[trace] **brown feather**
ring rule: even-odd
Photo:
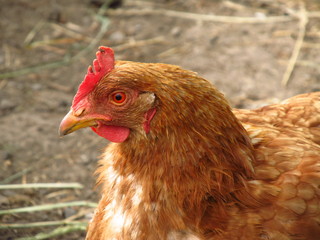
[[[98,183],[102,184],[102,197],[88,230],[87,239],[93,240],[108,239],[153,239],[188,239],[192,240],[209,239],[255,239],[320,239],[320,129],[320,93],[313,93],[296,96],[280,104],[268,106],[254,110],[232,110],[222,94],[207,81],[194,73],[171,65],[124,62],[117,62],[115,67],[105,78],[100,81],[91,95],[92,106],[98,106],[95,101],[103,96],[108,89],[124,88],[137,90],[140,95],[130,108],[123,112],[123,124],[127,124],[131,131],[129,138],[124,143],[110,144],[105,151],[100,162]],[[154,107],[158,110],[151,124],[150,133],[146,134],[140,125],[143,120],[142,112]],[[148,101],[150,94],[154,94],[157,98],[152,102]]]

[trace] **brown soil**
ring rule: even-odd
[[[197,72],[214,83],[224,93],[233,106],[251,108],[275,102],[300,93],[320,90],[320,13],[320,5],[318,0],[307,0],[304,4],[309,17],[305,30],[304,41],[287,86],[282,86],[281,82],[299,35],[299,31],[303,31],[298,18],[283,22],[279,21],[271,23],[251,23],[204,21],[197,19],[188,19],[183,16],[171,16],[169,11],[159,11],[162,9],[203,14],[245,17],[257,17],[263,20],[273,16],[291,16],[295,13],[299,14],[301,7],[298,0],[247,0],[235,1],[211,0],[112,1],[112,11],[108,10],[103,16],[104,21],[110,21],[105,32],[101,28],[101,23],[97,16],[102,1],[58,0],[20,0],[12,1],[0,0],[0,73],[11,73],[5,76],[0,74],[0,183],[32,183],[77,182],[82,184],[85,188],[76,190],[54,189],[0,190],[0,209],[7,209],[44,204],[84,200],[96,202],[99,198],[98,190],[94,190],[95,180],[93,174],[97,164],[97,159],[107,142],[87,129],[82,130],[64,138],[59,138],[57,132],[60,121],[67,112],[78,85],[82,80],[88,66],[94,58],[94,54],[99,44],[114,47],[117,59],[148,62],[162,62],[179,65]],[[0,223],[25,223],[61,220],[86,209],[85,207],[69,207],[50,211],[0,215]],[[14,239],[51,231],[56,227],[42,228],[0,229],[0,239]],[[85,233],[79,231],[50,239],[78,239],[84,237]],[[89,51],[70,62],[62,60],[74,56],[89,45]],[[78,220],[89,221],[92,210],[85,213]],[[103,35],[102,40],[93,43],[100,31]],[[21,173],[17,178],[9,179],[16,173]],[[56,62],[57,67],[47,66],[52,62]],[[17,71],[26,68],[28,72]],[[129,10],[140,10],[133,13]]]

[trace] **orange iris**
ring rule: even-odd
[[[126,99],[126,94],[123,92],[117,92],[112,95],[112,99],[114,103],[119,104],[123,103]]]

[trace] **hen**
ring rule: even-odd
[[[119,240],[135,239],[144,240],[166,239],[171,240],[237,239],[312,240],[320,239],[320,92],[299,95],[276,105],[267,106],[256,110],[232,110],[222,94],[207,81],[195,73],[172,65],[119,61],[115,62],[112,49],[100,46],[97,56],[77,92],[70,111],[61,122],[60,134],[65,135],[84,127],[90,127],[99,135],[113,142],[106,149],[100,162],[98,183],[102,184],[102,197],[88,228],[87,239],[92,240],[112,239]]]

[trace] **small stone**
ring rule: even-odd
[[[111,41],[120,42],[124,41],[125,37],[125,36],[121,31],[117,31],[113,33],[112,33],[109,38]]]
[[[68,207],[64,209],[63,214],[64,218],[68,218],[76,214],[76,210],[74,208]]]
[[[14,109],[17,105],[16,103],[11,101],[8,99],[2,99],[0,102],[0,109],[3,110],[9,111]]]
[[[41,90],[43,88],[42,84],[38,83],[34,83],[36,84],[32,84],[31,87],[33,90]]]

